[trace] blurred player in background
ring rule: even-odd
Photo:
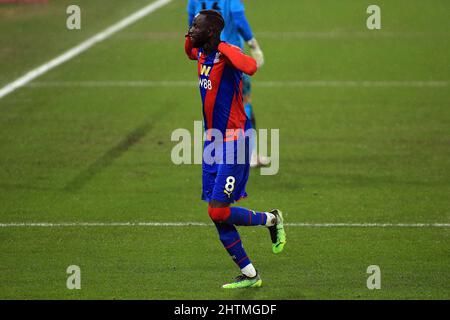
[[[241,49],[222,41],[220,36],[225,24],[224,20],[218,12],[213,10],[202,10],[194,19],[185,39],[185,51],[189,59],[197,61],[197,69],[201,99],[203,106],[203,114],[206,137],[202,168],[202,200],[208,203],[208,213],[216,227],[223,245],[240,269],[242,274],[232,283],[225,284],[223,288],[229,289],[259,287],[262,283],[260,276],[251,262],[243,247],[240,236],[235,226],[264,226],[268,227],[272,242],[272,251],[277,254],[281,252],[286,242],[286,236],[283,224],[283,217],[281,211],[276,209],[268,212],[259,212],[240,207],[230,205],[248,195],[245,190],[249,175],[249,139],[243,133],[252,127],[245,113],[242,96],[243,86],[243,74],[253,75],[257,70],[257,63],[253,58],[244,54]],[[223,158],[209,162],[205,159],[210,146],[214,146],[215,152],[223,149]],[[239,162],[239,141],[245,141],[245,161]],[[215,136],[210,135],[214,130],[226,139],[219,139]]]
[[[189,26],[191,26],[195,16],[202,10],[214,10],[220,12],[225,22],[225,27],[221,34],[221,40],[244,49],[244,41],[248,44],[251,54],[256,61],[258,69],[264,64],[264,55],[259,45],[252,32],[252,30],[246,18],[243,0],[188,0],[188,9]],[[245,111],[247,116],[250,120],[253,128],[256,130],[256,122],[251,99],[251,79],[248,75],[244,74],[243,83],[243,96]],[[257,155],[256,148],[256,144],[252,141],[251,146],[252,150],[252,154],[250,163],[251,167],[255,167],[268,164],[270,160],[266,157]]]

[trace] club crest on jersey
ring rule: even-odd
[[[202,64],[201,71],[201,76],[205,76],[208,77],[212,67],[211,66],[203,65]]]
[[[217,52],[215,56],[215,58],[213,62],[215,64],[219,62],[220,62],[220,58],[221,54],[220,52]]]

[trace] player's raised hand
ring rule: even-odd
[[[247,42],[250,48],[250,51],[253,58],[255,59],[257,63],[257,67],[260,68],[264,63],[264,55],[256,39],[254,38],[253,38]]]

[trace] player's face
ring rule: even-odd
[[[204,15],[200,14],[201,15],[196,16],[190,29],[189,30],[188,34],[191,40],[192,44],[194,48],[199,48],[203,46],[203,45],[207,43],[210,36],[210,32],[209,27],[207,23],[206,18]]]

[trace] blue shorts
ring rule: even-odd
[[[206,163],[203,159],[202,168],[202,200],[209,202],[212,200],[228,203],[233,203],[247,196],[246,189],[246,185],[249,177],[250,165],[249,156],[245,156],[245,163],[240,164],[236,162],[231,164],[223,163]],[[249,149],[249,143],[247,140],[246,147],[246,152],[248,155]],[[207,143],[205,143],[206,148]]]

